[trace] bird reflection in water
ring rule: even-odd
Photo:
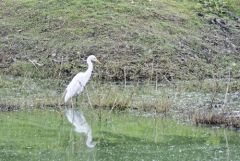
[[[66,109],[65,113],[67,118],[69,122],[73,124],[75,128],[75,131],[79,133],[83,133],[85,134],[87,138],[86,141],[86,145],[90,148],[94,148],[96,144],[96,143],[92,141],[92,130],[88,123],[87,122],[82,112],[76,111],[75,111],[72,109]]]

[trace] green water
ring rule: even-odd
[[[100,161],[136,161],[179,160],[240,160],[240,133],[221,129],[214,129],[197,127],[183,124],[161,118],[136,116],[125,113],[109,113],[102,111],[85,110],[83,111],[89,123],[92,127],[94,140],[98,142],[97,146],[93,149],[87,148],[85,144],[85,138],[84,136],[74,132],[71,125],[64,116],[62,117],[58,112],[51,110],[27,110],[29,111],[7,112],[0,112],[0,161],[27,161],[44,160],[55,161],[76,160],[91,161],[95,160]]]
[[[62,116],[55,110],[57,105],[62,103],[62,93],[64,90],[64,83],[58,87],[57,83],[48,79],[44,80],[38,80],[26,78],[4,77],[0,77],[0,96],[0,106],[4,107],[5,104],[18,106],[23,110],[12,112],[0,112],[0,161],[43,161],[47,160],[52,161],[68,161],[66,160],[91,161],[154,161],[161,160],[165,161],[194,160],[220,160],[224,161],[231,160],[240,160],[240,152],[239,148],[240,144],[240,133],[228,130],[198,127],[191,125],[187,125],[159,117],[159,118],[138,116],[129,112],[121,113],[110,113],[107,111],[92,110],[87,98],[86,93],[82,94],[78,103],[78,107],[82,110],[89,123],[92,127],[94,140],[98,142],[97,146],[93,149],[87,148],[85,144],[85,137],[73,131],[73,127],[67,120],[64,115]],[[189,110],[194,109],[199,109],[199,103],[204,100],[208,101],[209,95],[203,97],[204,93],[181,93],[174,96],[175,90],[169,93],[163,88],[157,90],[145,87],[134,89],[130,86],[126,88],[135,91],[134,96],[135,102],[144,98],[150,100],[153,98],[166,97],[170,96],[173,103],[172,111],[179,115],[183,109]],[[109,95],[108,90],[100,87],[103,85],[88,84],[88,91],[89,95],[92,100],[101,96]],[[34,108],[43,108],[46,110],[30,110]],[[104,85],[110,88],[109,84]],[[239,106],[239,101],[235,103]]]

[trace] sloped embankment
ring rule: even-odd
[[[229,68],[231,68],[232,77],[239,78],[240,62],[240,24],[239,19],[236,15],[234,18],[227,16],[220,17],[213,13],[200,12],[196,6],[200,4],[194,1],[176,1],[172,0],[150,1],[144,0],[133,2],[127,0],[119,1],[97,1],[93,0],[89,1],[59,1],[55,0],[49,1],[14,1],[8,0],[0,3],[0,33],[1,37],[0,48],[0,63],[1,71],[8,74],[36,77],[70,77],[86,67],[84,60],[88,55],[93,54],[100,58],[104,65],[95,68],[96,74],[94,75],[106,80],[123,80],[125,76],[127,80],[147,80],[198,79],[217,77],[224,77],[228,72]]]

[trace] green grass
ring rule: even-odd
[[[238,16],[240,16],[240,2],[237,0],[227,0],[227,3],[230,7],[231,10],[232,8],[234,12],[237,13]]]
[[[196,160],[196,158],[202,160],[213,160],[214,158],[220,160],[237,160],[239,157],[239,133],[226,131],[226,135],[228,140],[228,145],[227,147],[223,129],[216,129],[214,130],[203,128],[188,126],[167,120],[133,116],[125,113],[109,114],[102,111],[102,119],[101,123],[96,116],[96,111],[90,111],[85,109],[84,112],[93,129],[94,140],[98,142],[97,146],[92,150],[87,149],[84,141],[84,137],[72,131],[72,127],[67,121],[65,117],[61,118],[59,114],[51,110],[32,110],[13,112],[0,112],[0,160],[5,161],[10,160],[14,161],[29,160],[91,160],[94,158],[97,160],[176,160]],[[228,156],[228,149],[230,154]]]
[[[5,39],[1,39],[0,48],[4,55],[1,59],[6,68],[0,72],[2,73],[25,76],[26,72],[30,77],[37,77],[44,78],[49,77],[56,78],[61,71],[63,78],[72,76],[75,72],[85,68],[81,60],[86,58],[89,54],[95,54],[104,64],[100,67],[96,68],[99,77],[105,80],[123,80],[123,67],[127,67],[126,74],[128,80],[137,80],[142,79],[147,80],[157,75],[165,75],[170,79],[202,79],[202,77],[211,77],[208,72],[218,72],[219,75],[224,76],[224,72],[218,70],[219,66],[225,70],[225,57],[229,57],[229,64],[236,63],[236,67],[233,71],[233,77],[238,77],[239,61],[236,56],[238,52],[231,49],[223,50],[222,47],[227,44],[221,36],[221,29],[216,26],[212,26],[208,24],[208,19],[202,19],[198,17],[195,7],[198,2],[190,0],[177,1],[173,0],[148,1],[142,0],[132,3],[128,0],[115,1],[95,0],[88,1],[84,0],[48,0],[46,1],[28,0],[15,1],[9,0],[3,2],[0,8],[0,19],[1,35]],[[208,37],[217,44],[219,42],[217,46],[205,41],[204,37]],[[236,0],[230,5],[237,11],[238,2]],[[36,65],[38,69],[28,60],[34,60],[44,66]],[[238,35],[238,30],[233,27],[230,29],[236,33],[230,35]],[[208,28],[212,28],[216,30],[217,38]],[[206,51],[213,51],[212,55],[206,55]],[[63,58],[62,68],[59,68],[60,63]],[[238,39],[235,37],[228,38],[232,40]],[[232,54],[226,55],[229,50]],[[159,81],[164,79],[158,76]],[[237,42],[233,43],[238,46]]]
[[[240,16],[240,10],[239,12],[240,6],[240,4],[238,0],[195,0],[198,1],[200,4],[197,6],[200,7],[203,12],[206,12],[214,14],[221,16],[228,16],[232,18],[234,18],[236,16]]]

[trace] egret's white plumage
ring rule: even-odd
[[[67,87],[65,91],[65,95],[64,100],[66,102],[71,98],[76,95],[81,93],[83,91],[84,87],[89,80],[91,76],[93,68],[93,64],[92,61],[94,61],[100,63],[94,55],[90,55],[87,59],[88,69],[87,68],[86,72],[81,72],[76,75],[72,80]]]
[[[93,68],[93,64],[92,61],[94,61],[100,63],[94,55],[90,55],[87,59],[88,68],[85,72],[81,72],[76,75],[72,80],[67,87],[65,91],[65,95],[64,100],[66,102],[71,98],[76,95],[80,94],[83,90],[85,85],[86,85],[90,78],[92,73]],[[86,120],[82,113],[74,111],[73,109],[67,109],[66,112],[67,119],[68,119],[70,123],[72,123],[75,127],[75,131],[79,133],[83,133],[87,136],[86,145],[90,148],[92,148],[97,144],[92,142],[92,132],[91,128],[86,121]]]
[[[87,137],[86,141],[86,145],[90,148],[91,148],[95,147],[96,143],[92,142],[92,132],[91,128],[86,121],[86,120],[82,113],[77,111],[75,111],[72,109],[67,109],[66,112],[67,119],[68,119],[70,123],[72,123],[75,127],[75,131],[79,133],[84,133]]]

